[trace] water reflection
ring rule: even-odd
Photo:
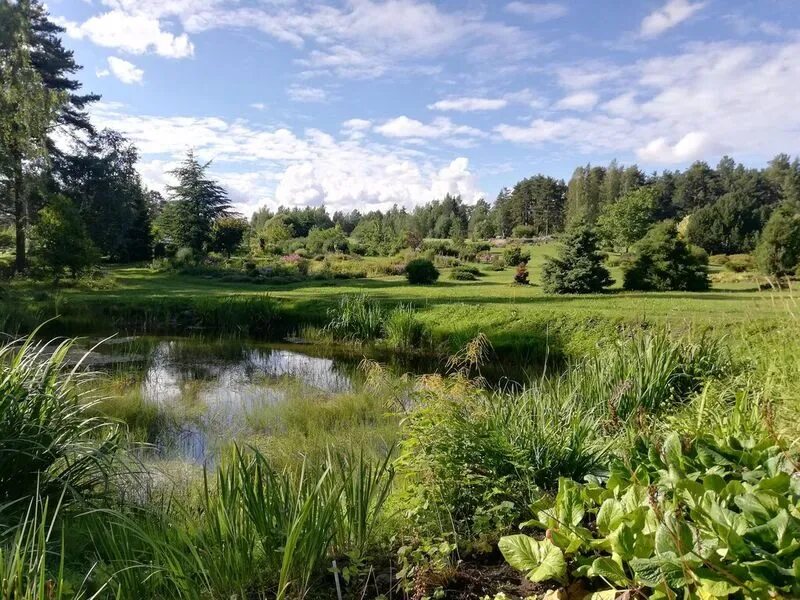
[[[248,415],[285,399],[290,390],[296,391],[300,388],[311,393],[343,393],[353,390],[359,379],[358,360],[315,356],[284,347],[238,341],[211,341],[188,339],[168,339],[136,338],[98,348],[99,357],[95,357],[93,365],[108,365],[113,372],[134,373],[144,401],[158,407],[163,416],[150,441],[157,457],[202,462],[214,458],[220,449],[232,440],[243,437],[248,433]]]

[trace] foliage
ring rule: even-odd
[[[603,206],[597,221],[598,230],[603,238],[612,246],[627,249],[645,235],[654,221],[657,207],[657,191],[650,187],[641,187]]]
[[[692,214],[688,223],[686,234],[689,241],[711,253],[720,253],[729,254],[750,252],[755,246],[758,235],[765,223],[770,212],[780,199],[778,191],[765,176],[752,175],[738,182],[734,190],[723,195],[714,203],[701,208]]]
[[[336,253],[347,252],[349,249],[349,243],[346,235],[339,225],[326,229],[312,228],[307,237],[306,246],[309,251],[314,254],[327,253]]]
[[[37,222],[31,232],[32,250],[37,267],[57,278],[67,270],[75,278],[98,261],[98,252],[89,238],[79,212],[72,202],[64,196],[57,195],[51,198],[49,204],[39,212]]]
[[[505,247],[503,250],[503,259],[508,266],[517,266],[521,264],[527,264],[530,259],[530,252],[523,250],[521,245],[517,244],[513,244]]]
[[[4,2],[0,8],[0,16],[3,23],[0,42],[0,174],[8,183],[9,196],[13,202],[6,209],[14,216],[16,245],[15,268],[21,272],[27,268],[26,247],[29,208],[28,193],[25,188],[25,169],[47,155],[47,132],[66,99],[64,94],[49,87],[34,61],[33,44],[36,40],[30,2],[12,3]]]
[[[336,308],[329,309],[328,316],[330,320],[324,329],[335,338],[345,340],[366,341],[379,338],[383,333],[385,314],[382,308],[365,294],[359,294],[342,296]]]
[[[546,579],[567,580],[568,570],[564,555],[572,560],[571,576],[592,579],[613,593],[646,591],[667,598],[686,592],[698,597],[714,598],[735,595],[750,597],[795,596],[800,592],[794,570],[800,557],[800,494],[792,456],[768,439],[714,438],[706,434],[694,439],[684,439],[672,432],[658,449],[640,440],[627,462],[615,461],[606,485],[590,484],[583,486],[562,478],[555,502],[542,501],[535,505],[536,518],[527,525],[548,530],[546,540],[538,541],[519,535],[501,540],[501,548],[509,561],[536,581]]]
[[[152,203],[153,198],[146,190],[136,169],[138,150],[119,133],[109,130],[105,130],[90,139],[88,144],[78,146],[75,154],[65,157],[61,170],[64,192],[78,206],[90,237],[101,253],[112,261],[126,262],[150,259],[152,246],[151,225],[152,215],[157,209]]]
[[[0,348],[0,456],[0,503],[22,500],[4,510],[9,513],[17,509],[24,510],[29,500],[33,498],[56,500],[66,492],[65,502],[85,501],[107,489],[115,473],[120,441],[118,430],[113,424],[90,416],[92,405],[83,402],[77,391],[75,370],[66,370],[66,360],[73,348],[70,342],[53,342],[50,346],[30,339],[7,343]]]
[[[791,273],[800,265],[800,208],[796,205],[787,203],[778,207],[770,218],[762,234],[756,253],[757,261],[760,269],[768,275],[781,276]]]
[[[648,233],[635,247],[635,258],[625,271],[624,278],[624,288],[631,290],[651,290],[656,291],[677,290],[700,291],[707,290],[710,284],[707,271],[708,259],[706,254],[692,249],[679,237],[674,222],[667,221],[653,227]]]
[[[541,273],[544,286],[546,292],[562,294],[569,293],[583,294],[599,292],[614,283],[608,271],[603,265],[604,256],[598,249],[598,239],[593,229],[585,225],[571,228],[563,239],[560,253],[558,258],[548,258]]]
[[[429,285],[435,283],[439,277],[439,272],[431,261],[426,259],[418,258],[408,262],[406,266],[406,277],[409,283],[413,285]]]
[[[524,264],[520,263],[517,267],[514,277],[514,283],[521,285],[529,285],[529,274],[527,266]]]
[[[227,192],[206,175],[210,163],[201,164],[194,155],[193,151],[189,151],[183,162],[171,173],[179,183],[169,187],[170,198],[159,215],[156,224],[156,230],[165,245],[175,248],[182,247],[190,247],[198,254],[206,253],[211,238],[213,225],[217,219],[226,215],[230,207]]]
[[[210,251],[223,253],[229,256],[238,250],[242,243],[246,234],[249,230],[249,224],[245,218],[233,216],[223,216],[215,220],[212,226],[208,247]]]
[[[450,279],[461,281],[475,281],[477,278],[473,268],[461,266],[459,266],[452,269],[449,275]]]
[[[429,333],[425,325],[418,319],[415,309],[409,305],[400,305],[390,311],[386,317],[384,325],[386,340],[391,347],[403,350],[418,350],[424,348],[429,340]]]

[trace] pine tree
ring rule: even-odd
[[[708,289],[710,285],[708,277],[708,256],[702,251],[691,248],[679,237],[675,223],[671,221],[666,221],[653,226],[648,233],[635,247],[636,255],[634,261],[626,270],[624,276],[624,287],[629,290],[658,291],[680,290],[685,291],[702,291]]]
[[[193,151],[189,151],[182,164],[170,173],[179,181],[176,186],[169,186],[170,199],[159,217],[158,229],[167,244],[175,248],[187,247],[198,253],[204,252],[210,239],[213,225],[217,219],[228,214],[230,204],[226,191],[214,181],[207,177],[206,172],[210,163],[202,164],[196,159]]]
[[[8,182],[8,206],[14,217],[16,240],[15,270],[22,273],[27,267],[27,233],[29,216],[28,195],[25,184],[25,165],[35,165],[37,160],[46,156],[46,134],[59,108],[63,104],[64,94],[47,87],[32,60],[37,43],[32,34],[31,22],[28,15],[32,5],[26,0],[14,5],[4,2],[0,7],[0,21],[4,25],[0,31],[0,119],[0,173]]]
[[[598,237],[592,228],[586,225],[579,225],[570,229],[565,236],[558,258],[547,258],[543,270],[543,285],[546,292],[562,294],[582,294],[599,292],[614,283],[608,271],[603,264],[604,254],[598,250]]]

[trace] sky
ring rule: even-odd
[[[684,168],[697,159],[715,164],[725,153],[748,165],[761,166],[778,153],[800,154],[800,0],[583,0],[543,2],[487,0],[47,0],[51,16],[66,29],[64,44],[75,52],[84,89],[103,95],[91,111],[95,125],[119,130],[137,145],[141,155],[140,170],[147,185],[162,191],[170,181],[168,173],[191,147],[228,190],[236,208],[246,215],[259,207],[324,205],[331,211],[385,209],[395,204],[411,207],[451,193],[471,203],[482,197],[492,201],[501,188],[538,172],[566,179],[579,164],[636,163],[646,171]]]

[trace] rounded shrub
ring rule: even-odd
[[[430,260],[421,258],[410,261],[406,266],[406,276],[409,283],[417,285],[433,284],[439,279],[439,272]]]
[[[475,281],[477,278],[474,272],[470,268],[464,267],[455,267],[450,273],[450,279],[461,281]]]

